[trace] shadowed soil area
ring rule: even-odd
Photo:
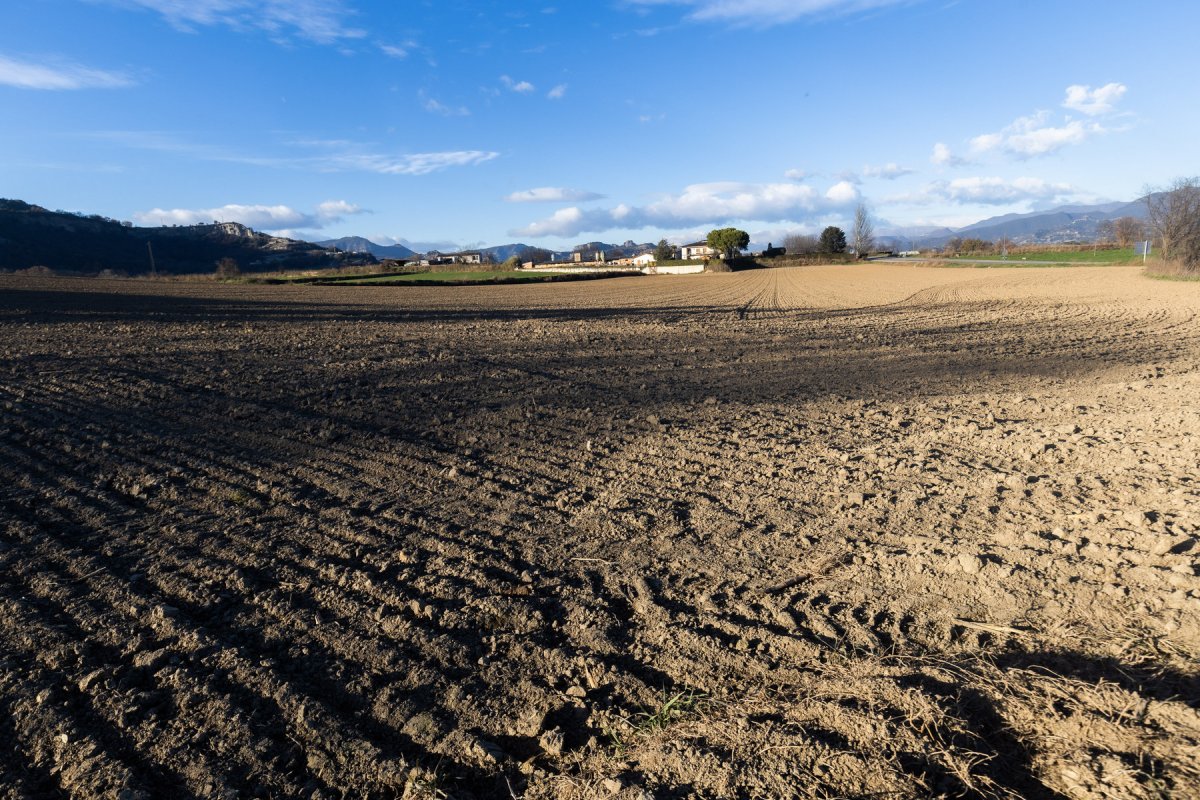
[[[1200,796],[1200,414],[1200,286],[1151,281],[1132,268],[964,270],[884,264],[501,287],[314,287],[0,277],[0,750],[0,798],[774,798],[1188,798]]]

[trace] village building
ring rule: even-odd
[[[717,257],[717,252],[705,242],[697,242],[681,246],[681,260],[707,259]]]
[[[466,251],[454,253],[443,253],[435,250],[427,253],[421,263],[425,266],[436,266],[458,264],[477,265],[483,263],[483,253],[478,251]]]

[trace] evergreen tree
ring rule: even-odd
[[[819,252],[823,254],[836,254],[845,253],[847,246],[847,242],[845,232],[841,229],[835,226],[829,226],[823,230],[819,240]]]

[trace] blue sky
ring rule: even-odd
[[[471,246],[519,241],[558,249],[589,240],[689,241],[715,226],[737,225],[761,243],[848,222],[862,201],[885,229],[914,230],[1076,202],[1135,199],[1144,188],[1198,173],[1200,3],[988,0],[615,0],[595,3],[318,0],[26,0],[0,9],[0,196],[154,225],[228,219],[310,240],[362,234],[381,243]]]

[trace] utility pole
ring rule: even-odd
[[[147,243],[147,247],[149,256],[151,271],[151,276],[156,277],[157,275],[155,262],[151,244],[151,243],[148,239]]]

